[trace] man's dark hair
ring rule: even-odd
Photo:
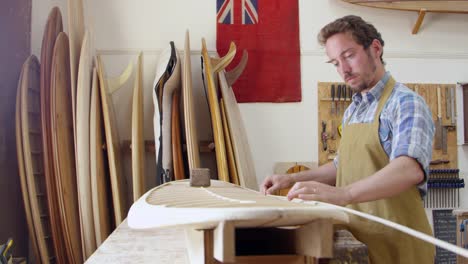
[[[373,25],[364,21],[361,17],[352,15],[348,15],[338,19],[328,24],[322,28],[318,35],[318,41],[323,47],[327,40],[332,36],[339,33],[350,33],[354,40],[359,44],[363,46],[365,50],[369,47],[374,39],[380,41],[381,45],[384,46],[384,42],[381,35]],[[380,58],[383,64],[384,62],[382,57],[383,55],[383,50]]]

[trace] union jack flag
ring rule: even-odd
[[[225,24],[258,24],[258,0],[217,0],[217,19],[218,23]]]

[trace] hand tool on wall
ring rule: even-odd
[[[441,94],[440,87],[437,87],[437,118],[435,130],[435,139],[434,137],[435,143],[435,149],[440,150],[442,147],[442,123],[441,116],[442,118],[441,109]]]
[[[341,85],[338,85],[337,88],[337,102],[338,100],[337,107],[337,115],[340,115],[341,114],[340,107],[341,92],[342,88],[341,90]]]
[[[451,123],[454,127],[456,123],[456,119],[455,102],[455,88],[451,87],[450,89],[450,93],[451,109]]]
[[[444,159],[436,159],[438,160],[434,160],[430,161],[430,165],[434,165],[445,164],[449,163],[451,161]]]
[[[445,90],[445,97],[446,105],[445,109],[446,119],[450,119],[451,117],[451,104],[450,91],[450,87],[446,87]]]
[[[331,122],[331,138],[332,140],[336,140],[336,135],[337,131],[336,122],[337,121],[333,120]]]
[[[331,86],[331,101],[332,99],[331,105],[331,109],[330,113],[331,115],[335,115],[336,114],[336,110],[335,95],[335,86],[333,83]]]
[[[442,136],[442,154],[447,154],[447,149],[448,147],[447,148],[448,143],[447,140],[448,140],[447,136],[447,132],[449,128],[445,126],[443,126],[442,129],[441,138]]]
[[[326,130],[326,125],[327,125],[326,121],[322,121],[322,131],[321,135],[322,143],[322,147],[323,151],[326,151],[328,147],[327,145],[327,141],[328,137]]]
[[[346,85],[342,85],[342,109],[343,115],[346,109],[347,92],[347,87]]]

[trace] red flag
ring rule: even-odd
[[[222,56],[228,51],[230,42],[234,41],[238,49],[235,59],[228,70],[237,65],[244,49],[248,51],[249,58],[246,68],[238,80],[234,83],[233,88],[238,102],[301,102],[300,54],[298,0],[217,0],[217,51]]]

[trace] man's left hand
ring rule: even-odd
[[[351,202],[351,196],[349,192],[346,188],[340,188],[317,182],[313,181],[307,181],[305,182],[298,182],[294,184],[294,185],[288,193],[287,197],[290,201],[295,198],[306,200],[320,201],[334,204],[344,206]]]

